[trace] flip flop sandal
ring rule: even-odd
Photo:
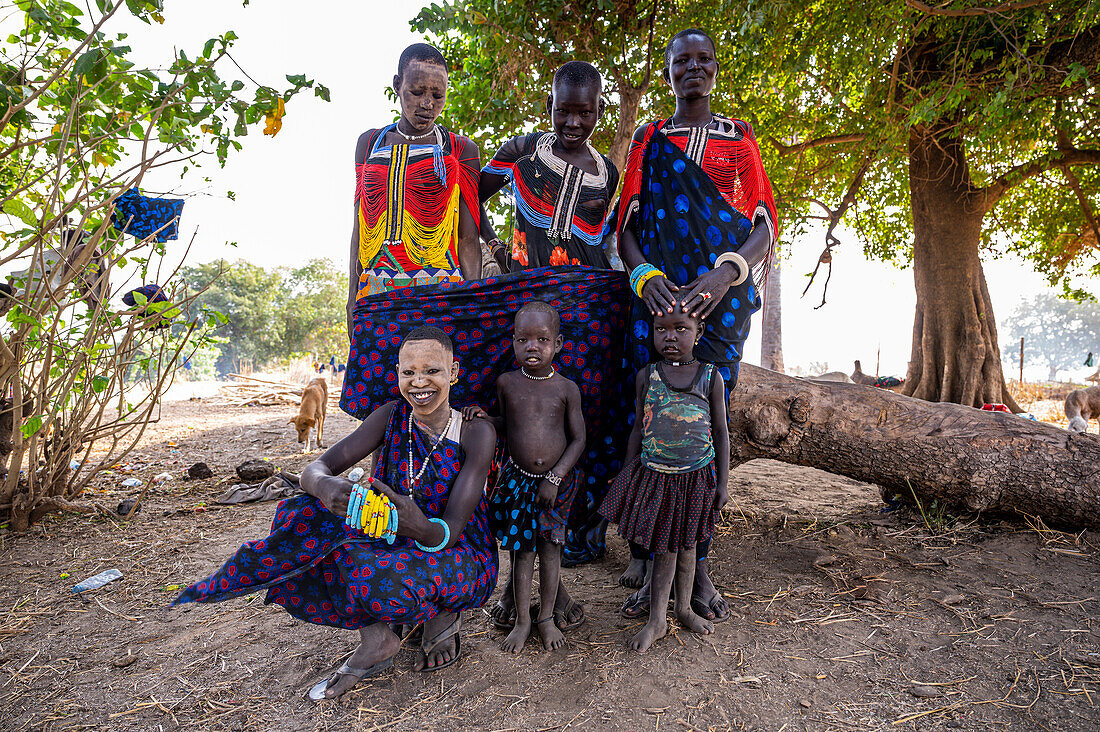
[[[393,656],[364,669],[352,667],[345,661],[333,674],[314,685],[307,693],[307,699],[317,703],[331,698],[324,696],[330,683],[334,683],[341,676],[349,675],[355,678],[355,683],[343,691],[346,693],[352,689],[363,679],[378,675],[390,668],[393,663]],[[339,697],[331,697],[334,699]]]
[[[456,614],[455,619],[450,625],[434,637],[426,642],[422,641],[421,648],[421,660],[424,665],[419,670],[423,672],[434,672],[455,664],[461,657],[461,638],[460,634],[461,624],[461,614]],[[455,652],[451,660],[429,667],[427,664],[429,656],[441,645],[451,637],[455,638]]]
[[[732,616],[727,604],[724,614],[719,613],[718,602],[723,600],[720,594],[716,592],[711,598],[709,602],[705,601],[698,595],[692,595],[690,602],[690,606],[693,612],[702,617],[713,622],[721,623],[727,620]]]
[[[514,606],[507,609],[507,615],[504,614],[505,607],[502,602],[498,600],[492,611],[487,613],[494,628],[506,632],[511,630],[515,626],[516,615]],[[497,612],[498,607],[501,612]],[[504,615],[502,620],[501,615]]]
[[[650,598],[641,596],[636,592],[629,596],[620,610],[621,616],[627,619],[635,619],[649,614],[650,610]]]
[[[569,602],[560,610],[555,609],[554,616],[555,621],[558,628],[563,633],[568,632],[577,628],[584,624],[586,617],[583,606],[572,598],[570,598]],[[566,622],[566,617],[570,615],[575,608],[580,608],[580,614],[578,618],[571,622]]]
[[[407,641],[411,644],[419,645],[422,641],[423,637],[423,624],[393,624],[390,629],[403,641]]]

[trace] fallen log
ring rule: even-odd
[[[744,364],[729,403],[731,467],[761,457],[807,466],[882,486],[886,495],[916,496],[977,512],[1022,513],[1039,516],[1049,524],[1079,528],[1100,526],[1100,438],[1074,433],[1007,413],[987,412],[956,404],[928,402],[868,386],[808,381]]]

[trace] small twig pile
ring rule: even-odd
[[[229,382],[221,387],[220,393],[227,398],[227,403],[233,406],[268,406],[282,404],[300,404],[304,387],[300,385],[294,385],[237,374],[229,374],[230,377],[238,380]]]

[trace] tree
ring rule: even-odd
[[[1096,100],[1100,39],[1095,0],[1020,0],[992,6],[961,0],[935,7],[918,0],[880,0],[874,3],[797,1],[571,2],[559,16],[557,3],[502,3],[473,1],[434,5],[415,19],[413,27],[434,32],[454,59],[465,59],[455,81],[462,100],[450,111],[459,126],[499,140],[536,116],[533,93],[560,58],[589,58],[615,78],[620,101],[610,150],[617,155],[637,120],[667,114],[673,100],[667,92],[636,100],[654,85],[662,47],[672,30],[698,24],[715,35],[722,69],[713,106],[751,121],[760,139],[788,240],[796,238],[814,220],[826,226],[825,270],[841,222],[853,230],[870,256],[913,263],[917,298],[907,393],[924,399],[980,406],[984,402],[1015,404],[1005,387],[995,322],[980,257],[1002,237],[1006,248],[1027,258],[1054,283],[1073,291],[1082,272],[1099,273],[1100,230],[1093,212],[1100,183],[1100,117]],[[537,82],[520,87],[526,102],[509,111],[506,89],[525,75]],[[623,85],[618,67],[638,75]]]
[[[445,118],[476,141],[489,155],[507,138],[530,129],[532,122],[545,116],[545,103],[554,71],[570,59],[591,61],[604,75],[604,92],[612,97],[608,115],[594,136],[594,142],[621,170],[637,122],[648,101],[647,94],[658,81],[667,37],[686,26],[716,24],[723,17],[721,6],[699,2],[669,3],[656,0],[593,0],[565,3],[548,0],[504,4],[493,0],[453,1],[430,4],[410,22],[414,30],[428,33],[452,63],[451,88]],[[670,99],[663,106],[671,108]]]
[[[765,290],[766,301],[764,307],[761,328],[761,355],[760,362],[762,367],[781,373],[785,372],[782,345],[782,317],[781,272],[780,259],[777,255],[768,274]]]
[[[185,267],[181,272],[181,278],[190,290],[198,293],[194,299],[195,306],[218,312],[225,317],[216,332],[224,341],[216,365],[220,374],[239,371],[243,362],[253,361],[261,363],[282,354],[286,324],[282,318],[282,279],[278,272],[241,260],[230,263],[223,259],[214,262]]]
[[[796,379],[746,364],[741,367],[737,389],[731,393],[729,409],[731,468],[753,459],[766,458],[818,468],[881,486],[885,497],[916,502],[919,510],[933,501],[968,511],[1039,516],[1049,524],[1079,529],[1100,527],[1100,475],[1094,467],[1100,459],[1100,442],[1093,436],[1077,434],[1010,414],[981,411],[955,404],[930,404],[875,387]]]
[[[309,351],[321,358],[334,355],[339,358],[346,355],[348,339],[346,329],[347,273],[328,259],[315,259],[298,268],[281,270],[283,300],[280,318],[284,326],[284,353]]]
[[[871,255],[913,261],[917,301],[906,393],[929,400],[980,406],[984,401],[1015,405],[1004,384],[996,326],[981,263],[981,250],[993,248],[1000,236],[1008,240],[1007,248],[1029,259],[1054,282],[1072,290],[1074,275],[1096,258],[1096,230],[1092,201],[1100,185],[1100,121],[1095,100],[1100,43],[1095,3],[1021,1],[992,6],[963,1],[933,7],[917,0],[864,3],[801,3],[782,12],[773,6],[755,5],[763,15],[744,44],[758,50],[765,75],[777,81],[778,96],[754,94],[749,105],[770,112],[766,128],[777,137],[770,143],[800,174],[787,177],[787,195],[815,202],[827,227],[827,249],[837,243],[832,233],[842,220],[853,228]]]
[[[192,292],[196,292],[193,308],[218,312],[225,319],[215,331],[223,340],[216,368],[221,375],[240,370],[242,363],[264,364],[299,353],[312,352],[322,357],[340,353],[346,349],[346,275],[328,259],[315,259],[298,268],[279,268],[269,269],[241,260],[231,263],[224,260],[186,267],[181,272],[182,278]]]
[[[1049,369],[1048,379],[1054,381],[1059,371],[1083,366],[1088,352],[1100,352],[1100,304],[1093,302],[1080,303],[1048,294],[1041,294],[1018,305],[1009,321],[1008,337],[1017,343],[1022,336],[1025,342],[1025,364],[1043,365]],[[1017,348],[1008,348],[1006,356],[1010,363],[1019,365],[1019,354]]]
[[[131,13],[145,22],[162,21],[160,0],[97,0],[81,8],[63,0],[19,0],[1,5],[8,35],[0,43],[0,168],[0,263],[23,269],[9,275],[0,310],[7,314],[0,328],[0,393],[13,395],[0,406],[0,452],[8,458],[0,491],[0,516],[17,532],[51,511],[93,509],[75,501],[99,470],[118,461],[137,443],[173,373],[174,363],[208,344],[203,335],[219,316],[198,310],[183,318],[189,299],[176,286],[172,272],[160,273],[163,300],[137,293],[130,308],[117,301],[123,287],[111,277],[127,266],[126,281],[149,282],[169,245],[152,232],[145,236],[124,236],[111,227],[118,197],[139,185],[153,168],[169,168],[184,174],[211,156],[222,162],[239,147],[249,125],[264,119],[271,135],[277,132],[288,99],[314,83],[303,77],[287,77],[289,86],[282,91],[221,76],[219,69],[233,68],[228,54],[237,36],[230,31],[189,54],[181,50],[152,69],[136,67],[122,36],[107,33],[117,13]],[[134,368],[156,376],[148,387],[137,387],[124,376]]]

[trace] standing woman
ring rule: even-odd
[[[714,42],[706,32],[692,28],[675,34],[666,49],[663,76],[677,97],[674,116],[638,127],[629,152],[620,204],[620,251],[636,294],[630,350],[637,369],[654,360],[651,332],[653,317],[680,309],[703,317],[703,333],[694,357],[717,366],[729,391],[735,388],[750,315],[761,307],[760,289],[766,277],[778,230],[774,199],[751,124],[720,116],[711,111],[710,98],[719,69]],[[722,621],[729,617],[729,607],[708,576],[708,542],[699,545],[692,608],[705,619]],[[622,612],[633,618],[649,611],[649,588],[644,588],[629,599]],[[637,577],[646,557],[644,550],[632,546],[632,563],[624,577]]]
[[[356,304],[364,297],[406,286],[481,278],[481,256],[478,234],[479,206],[477,192],[480,167],[479,150],[472,141],[435,123],[445,107],[449,80],[445,60],[436,47],[419,42],[402,51],[393,83],[402,110],[398,122],[362,133],[355,151],[355,215],[351,240],[347,316],[349,338],[357,342],[352,320]]]

